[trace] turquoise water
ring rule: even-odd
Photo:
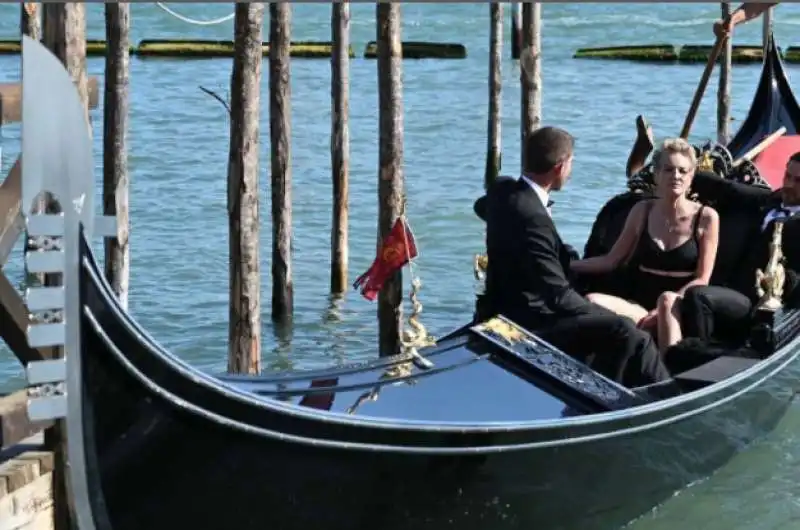
[[[225,95],[229,89],[231,60],[135,60],[131,61],[131,96],[130,151],[132,242],[131,312],[164,345],[203,370],[225,370],[227,326],[227,218],[225,208],[228,125],[223,107],[198,89],[199,84]],[[566,240],[581,248],[596,212],[605,200],[624,188],[624,165],[634,134],[634,116],[644,112],[660,137],[678,134],[703,65],[653,65],[572,60],[571,55],[578,47],[640,43],[711,44],[711,24],[718,14],[719,4],[544,4],[543,122],[568,128],[578,139],[572,182],[556,199],[554,217]],[[448,331],[471,315],[474,291],[470,260],[482,245],[482,227],[472,213],[472,201],[481,193],[485,156],[488,56],[488,6],[483,4],[409,4],[403,6],[403,39],[463,42],[470,56],[464,61],[406,61],[403,66],[406,183],[409,197],[408,214],[421,252],[417,266],[423,280],[424,322],[435,335]],[[269,324],[270,268],[268,74],[265,67],[262,89],[261,147],[263,352],[266,367],[312,367],[373,357],[377,332],[374,306],[352,291],[335,319],[328,318],[329,226],[331,213],[330,154],[330,68],[326,60],[296,60],[292,66],[292,115],[295,324],[292,337],[278,336]],[[795,433],[800,416],[794,411],[774,436],[746,453],[713,478],[682,493],[634,527],[638,529],[673,528],[677,524],[718,529],[791,528],[800,511],[800,489],[794,481]],[[377,75],[375,62],[355,57],[351,66],[351,116],[350,279],[364,271],[373,259],[377,213]],[[214,26],[192,26],[171,17],[150,3],[132,5],[133,38],[232,38],[232,22]],[[519,71],[509,58],[503,63],[503,170],[513,174],[519,166]],[[320,3],[293,6],[293,40],[330,40],[330,7]],[[733,129],[745,117],[761,67],[736,65],[733,75]],[[374,5],[352,5],[352,39],[357,56],[374,36]],[[693,129],[693,141],[716,136],[716,81],[713,77]],[[776,36],[781,46],[800,45],[794,35],[800,23],[800,6],[782,5],[776,10]],[[19,151],[19,126],[7,126],[0,137],[4,175]],[[0,351],[0,390],[21,386],[21,371],[11,355]],[[231,5],[169,4],[184,14],[209,19],[229,14]],[[16,38],[19,6],[0,4],[0,38]],[[103,38],[103,7],[89,4],[89,38]],[[737,30],[736,43],[760,43],[761,23],[754,22]],[[19,77],[19,56],[0,56],[0,69],[8,81]],[[17,251],[6,270],[17,279],[21,275],[21,253]],[[90,74],[103,76],[103,59],[91,58],[88,63]],[[91,112],[95,131],[101,131],[102,108]],[[99,180],[102,153],[98,133],[95,154]],[[800,67],[787,64],[790,77],[800,78]]]

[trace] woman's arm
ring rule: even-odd
[[[719,234],[719,217],[717,212],[713,208],[705,207],[702,212],[702,216],[699,222],[700,237],[699,246],[699,258],[695,278],[680,289],[676,294],[683,295],[685,291],[692,287],[697,286],[708,285],[714,268],[718,246]]]
[[[599,274],[612,271],[630,255],[635,246],[645,220],[643,215],[646,210],[646,201],[640,201],[634,205],[627,217],[622,232],[611,249],[607,254],[570,262],[570,267],[573,272],[579,274]]]

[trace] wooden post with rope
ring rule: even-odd
[[[376,7],[377,43],[378,55],[377,59],[379,110],[379,165],[378,186],[379,202],[378,249],[402,213],[404,181],[403,168],[403,114],[402,91],[401,3],[378,3]],[[400,334],[402,323],[402,273],[398,270],[386,282],[378,297],[379,345],[379,355],[384,356],[398,354],[400,347]]]

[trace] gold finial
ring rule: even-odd
[[[485,279],[486,271],[488,267],[488,256],[485,254],[476,254],[474,257],[473,267],[475,279],[479,281]]]
[[[782,298],[785,279],[785,270],[783,264],[782,240],[783,222],[777,221],[774,226],[774,230],[770,247],[770,258],[764,270],[758,269],[756,272],[756,288],[759,299],[756,305],[758,310],[773,312],[783,307]]]
[[[698,162],[698,169],[702,171],[709,172],[713,172],[714,168],[713,165],[713,160],[710,151],[705,151]]]

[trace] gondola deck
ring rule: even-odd
[[[306,530],[310,528],[399,530],[572,528],[607,530],[638,516],[680,488],[716,470],[745,445],[773,429],[792,401],[800,371],[800,313],[789,311],[777,329],[778,349],[762,360],[726,364],[723,357],[666,384],[627,390],[503,319],[462,327],[423,353],[434,366],[418,366],[411,357],[398,356],[356,365],[306,372],[284,372],[257,377],[213,376],[196,370],[159,346],[118,304],[91,251],[90,237],[114,233],[93,217],[91,149],[75,87],[59,62],[39,44],[23,37],[23,98],[38,105],[24,105],[23,164],[23,205],[45,190],[63,199],[64,216],[27,215],[27,228],[32,237],[63,237],[63,249],[25,258],[41,272],[61,272],[65,280],[64,296],[45,290],[37,293],[40,308],[65,310],[65,362],[30,363],[29,376],[32,390],[41,392],[44,384],[67,385],[30,401],[29,415],[59,417],[60,408],[66,408],[71,505],[80,530],[171,530],[175,528]],[[744,149],[764,131],[790,124],[796,134],[800,113],[772,45],[750,115],[734,141]],[[52,339],[53,328],[31,328],[30,341]]]

